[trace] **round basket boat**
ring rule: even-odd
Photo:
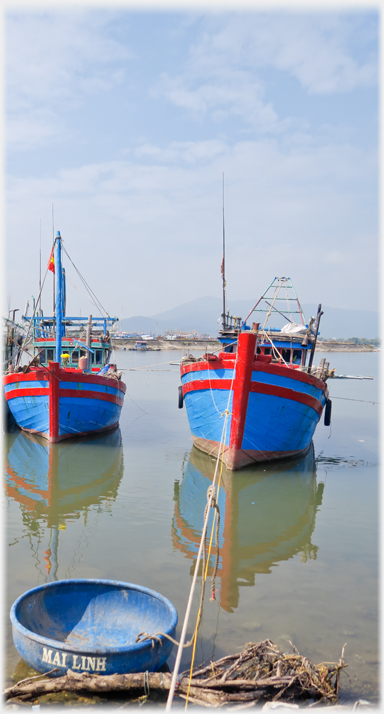
[[[14,643],[23,660],[38,672],[47,673],[56,668],[50,676],[63,676],[69,668],[74,671],[103,674],[128,673],[155,671],[167,660],[173,645],[164,635],[174,637],[178,619],[177,612],[172,603],[160,594],[147,588],[132,584],[108,580],[74,579],[54,582],[40,586],[28,591],[16,600],[10,611]],[[136,642],[137,637],[142,632],[157,635],[156,639]]]

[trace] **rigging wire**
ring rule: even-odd
[[[95,304],[94,300],[87,294],[81,290],[80,291],[79,287],[75,284],[69,279],[67,273],[66,276],[66,281],[76,290],[83,296],[98,309],[99,313],[100,311],[99,307]]]
[[[43,280],[35,306],[34,310],[29,323],[28,328],[20,349],[16,363],[16,367],[20,363],[22,351],[24,347],[27,343],[27,339],[29,336],[30,331],[36,311],[38,307],[45,281],[48,271],[48,265],[45,274]]]
[[[110,316],[106,309],[102,305],[95,294],[90,287],[83,276],[82,276],[80,272],[73,262],[68,253],[62,240],[62,246],[63,250],[83,283],[90,296],[93,297],[94,303],[95,305],[105,316],[110,317]]]

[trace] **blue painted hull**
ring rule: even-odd
[[[125,393],[125,386],[122,382],[95,375],[85,375],[79,370],[58,369],[57,374],[53,374],[48,370],[39,367],[27,374],[15,373],[4,377],[4,391],[8,406],[17,424],[21,429],[38,434],[54,442],[73,437],[101,432],[112,429],[118,425]]]
[[[229,469],[237,469],[250,463],[288,457],[304,453],[308,450],[328,396],[326,383],[291,366],[267,363],[254,357],[254,353],[250,351],[249,362],[235,366],[235,355],[222,354],[213,361],[208,360],[181,366],[181,378],[184,400],[194,444],[200,449],[213,455],[219,454]],[[228,412],[226,428],[223,430],[225,412]]]
[[[177,624],[177,613],[172,603],[154,591],[133,584],[104,580],[64,580],[37,587],[21,596],[13,605],[10,614],[15,645],[23,660],[37,671],[60,677],[69,670],[108,675],[117,673],[152,672],[162,666],[170,654],[173,644],[164,634],[174,637]],[[138,635],[143,632],[155,635],[160,632],[159,640],[135,642]]]

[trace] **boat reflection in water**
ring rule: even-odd
[[[43,438],[19,431],[9,435],[5,458],[5,494],[19,503],[21,508],[23,521],[30,535],[36,537],[38,544],[47,540],[44,531],[48,530],[48,541],[44,546],[45,550],[43,558],[48,575],[47,580],[57,580],[58,563],[57,558],[58,540],[59,530],[66,530],[66,524],[79,518],[82,512],[86,513],[88,507],[101,502],[114,500],[123,474],[123,452],[120,428],[105,435],[92,437],[71,442],[49,443]],[[34,547],[34,558],[39,557]]]
[[[220,603],[224,610],[231,612],[238,606],[240,586],[254,586],[256,573],[270,573],[273,566],[298,554],[303,561],[316,558],[317,547],[311,543],[311,539],[315,524],[316,511],[321,504],[324,483],[316,483],[315,459],[313,445],[305,457],[250,467],[234,473],[223,467],[218,497],[220,516],[219,543],[220,547],[220,560],[218,574],[221,578]],[[173,544],[195,563],[200,541],[208,488],[214,477],[216,460],[193,447],[181,483],[175,485],[175,507],[173,523]],[[207,540],[209,544],[213,519],[212,514],[208,523]],[[208,574],[214,569],[214,553],[210,559]]]

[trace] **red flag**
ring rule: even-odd
[[[221,269],[221,275],[223,279],[224,277],[224,257],[222,258]]]
[[[54,256],[54,248],[52,247],[48,263],[48,270],[49,270],[54,273],[55,273]]]

